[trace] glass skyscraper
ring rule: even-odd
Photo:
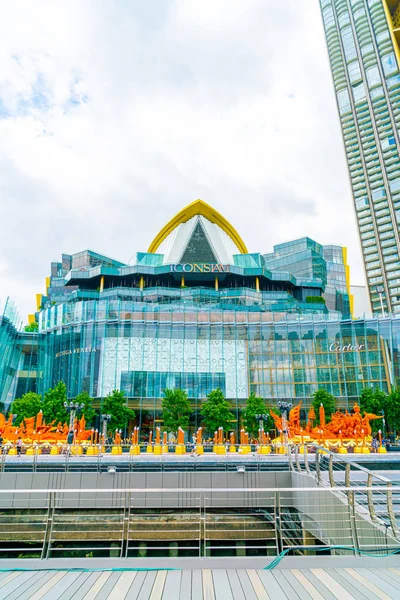
[[[398,43],[400,39],[400,0],[320,0],[324,27],[344,142],[358,225],[369,292],[373,312],[400,312],[400,261],[399,257],[400,241],[399,231],[400,215],[400,133],[400,53]]]

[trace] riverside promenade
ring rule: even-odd
[[[377,560],[364,561],[364,566],[356,566],[350,561],[347,566],[332,559],[315,557],[311,560],[293,559],[283,559],[288,566],[279,566],[272,570],[254,568],[250,565],[218,567],[214,564],[207,568],[181,568],[169,570],[147,569],[135,570],[109,570],[82,568],[82,560],[79,567],[72,570],[45,568],[41,570],[13,571],[0,572],[0,597],[4,600],[190,600],[335,600],[368,599],[397,600],[400,596],[400,576],[399,561],[390,561],[384,566]]]

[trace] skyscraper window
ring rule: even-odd
[[[400,193],[400,79],[399,68],[400,52],[395,31],[400,27],[400,0],[320,0],[328,50],[335,87],[354,201],[373,312],[381,312],[381,296],[385,312],[400,312],[398,299],[389,283],[395,270],[400,271],[399,252],[400,248],[399,225]],[[376,294],[377,281],[383,288],[383,292]],[[372,253],[374,258],[372,267],[370,257]]]

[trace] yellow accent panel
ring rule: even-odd
[[[45,282],[46,296],[48,292],[48,288],[50,287],[50,277],[46,277]]]
[[[392,17],[393,23],[395,28],[398,28],[400,25],[400,3],[399,1],[395,9],[396,10],[392,13]]]
[[[149,246],[148,253],[155,253],[161,244],[172,231],[181,224],[186,222],[193,217],[197,215],[203,216],[213,223],[219,226],[232,240],[236,245],[242,254],[247,254],[248,250],[242,239],[234,227],[216,210],[202,200],[198,199],[185,207],[170,220],[157,235]]]
[[[100,292],[103,292],[104,288],[104,276],[101,276],[100,281]]]
[[[347,263],[347,247],[342,247],[343,262],[345,267],[346,285],[347,293],[349,297],[350,309],[350,313],[352,318],[353,318],[354,306],[354,297],[350,292],[350,267]]]
[[[42,298],[42,294],[36,294],[36,307],[39,312],[41,304]]]
[[[399,67],[400,69],[400,46],[399,48],[400,40],[399,15],[399,10],[400,4],[399,0],[383,0],[383,5],[391,36],[397,61]]]
[[[218,278],[219,277],[215,276],[215,291],[218,291],[219,289],[219,283]]]
[[[35,315],[33,314],[28,314],[28,324],[30,325],[35,322]]]
[[[391,13],[393,14],[393,12],[397,9],[399,2],[399,0],[384,0],[384,4],[385,2],[385,1]]]
[[[380,336],[380,342],[382,351],[384,366],[387,384],[388,386],[388,392],[390,393],[392,390],[391,380],[390,375],[389,368],[388,364],[387,349],[386,341]]]

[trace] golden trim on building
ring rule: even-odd
[[[346,287],[347,293],[349,297],[350,308],[350,312],[351,318],[353,318],[354,308],[354,296],[350,291],[350,267],[347,262],[347,247],[342,247],[343,263],[344,263],[346,280]]]
[[[198,199],[187,206],[178,213],[164,226],[151,243],[148,250],[149,253],[155,253],[163,241],[181,224],[186,222],[193,217],[199,215],[203,216],[213,223],[217,225],[231,238],[242,254],[248,254],[247,247],[237,231],[220,213],[202,200]]]
[[[400,46],[399,48],[400,40],[400,0],[383,0],[382,2],[388,24],[396,57],[399,68],[400,68]]]
[[[43,295],[41,294],[36,294],[36,308],[38,312],[40,309]]]

